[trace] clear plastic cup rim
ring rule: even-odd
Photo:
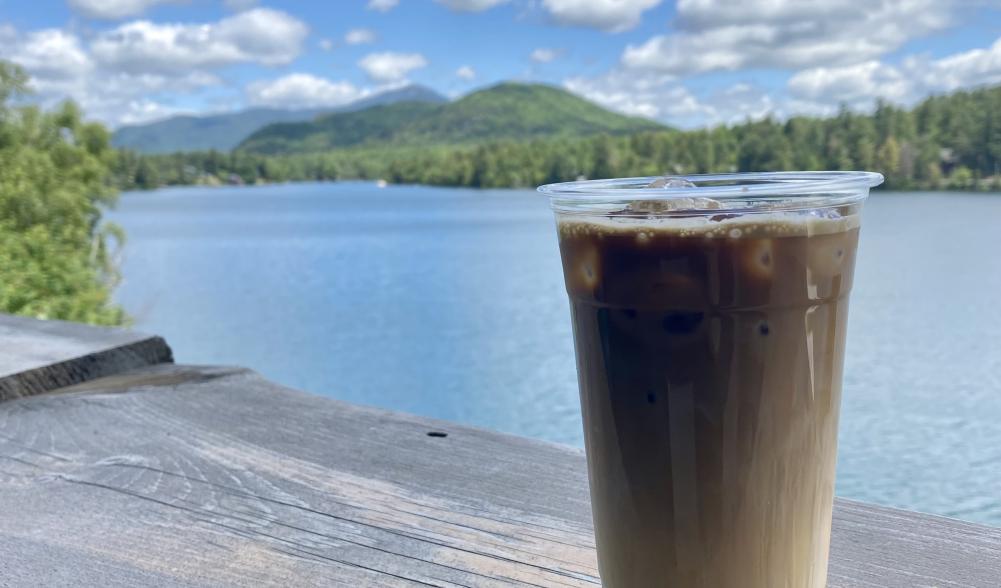
[[[623,206],[636,201],[676,201],[679,205],[666,214],[716,214],[730,212],[748,213],[757,211],[802,210],[840,206],[863,201],[871,188],[883,183],[883,177],[880,173],[861,171],[801,171],[797,172],[773,172],[673,175],[664,177],[685,179],[695,187],[676,187],[654,188],[647,186],[661,176],[576,181],[543,185],[537,191],[549,196],[554,209],[565,212],[596,212],[609,207]],[[709,199],[715,202],[711,210],[690,205],[688,199]]]

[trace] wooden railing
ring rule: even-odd
[[[174,365],[164,340],[123,331],[0,316],[0,586],[211,586],[530,586],[577,587],[598,585],[584,457],[580,450],[418,417],[351,405],[278,386],[247,369]],[[1001,529],[838,499],[836,505],[829,587],[1001,587]]]

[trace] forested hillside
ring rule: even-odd
[[[313,121],[270,125],[253,134],[239,146],[239,150],[257,154],[282,155],[320,152],[349,147],[392,148],[403,146],[468,145],[503,140],[523,141],[540,138],[581,137],[603,133],[620,134],[665,129],[663,125],[646,119],[631,117],[609,111],[564,90],[540,84],[503,83],[470,94],[450,103],[440,104],[405,102],[348,113],[336,113]]]
[[[887,176],[887,189],[1001,189],[1001,86],[928,98],[911,110],[881,103],[871,115],[844,111],[831,119],[796,117],[784,122],[771,119],[696,131],[661,131],[520,141],[492,141],[469,145],[355,147],[287,156],[264,156],[240,151],[229,154],[216,152],[181,154],[151,158],[132,155],[122,156],[119,176],[125,188],[144,188],[167,184],[384,178],[390,182],[485,187],[528,186],[583,177],[594,178],[702,172],[841,169],[878,170]]]
[[[444,97],[430,89],[419,85],[411,85],[372,95],[338,107],[306,109],[254,108],[228,113],[200,115],[177,115],[160,121],[120,127],[112,134],[112,142],[115,147],[133,150],[143,153],[165,153],[214,149],[227,151],[233,149],[254,132],[269,125],[279,123],[311,121],[319,116],[336,112],[350,112],[398,102],[416,102],[441,103],[447,101]]]

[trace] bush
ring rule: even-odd
[[[107,130],[98,124],[84,122],[78,108],[70,101],[49,112],[30,106],[14,106],[11,102],[25,93],[27,77],[19,67],[0,61],[0,311],[42,318],[60,319],[102,324],[121,324],[126,320],[123,311],[111,303],[110,293],[118,278],[113,254],[123,239],[122,230],[102,221],[102,207],[115,203],[117,193],[109,186],[110,171],[115,156]]]

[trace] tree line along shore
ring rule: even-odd
[[[239,149],[229,152],[210,151],[152,155],[120,151],[112,173],[117,187],[128,190],[180,185],[249,184],[298,181],[373,180],[401,183],[491,188],[522,187],[575,179],[719,172],[856,169],[878,171],[886,176],[885,190],[968,190],[1001,191],[1001,86],[927,98],[909,110],[880,101],[872,113],[858,113],[845,109],[828,118],[797,116],[784,121],[771,118],[690,131],[661,130],[550,139],[481,141],[475,144],[367,145],[311,153],[265,154]]]

